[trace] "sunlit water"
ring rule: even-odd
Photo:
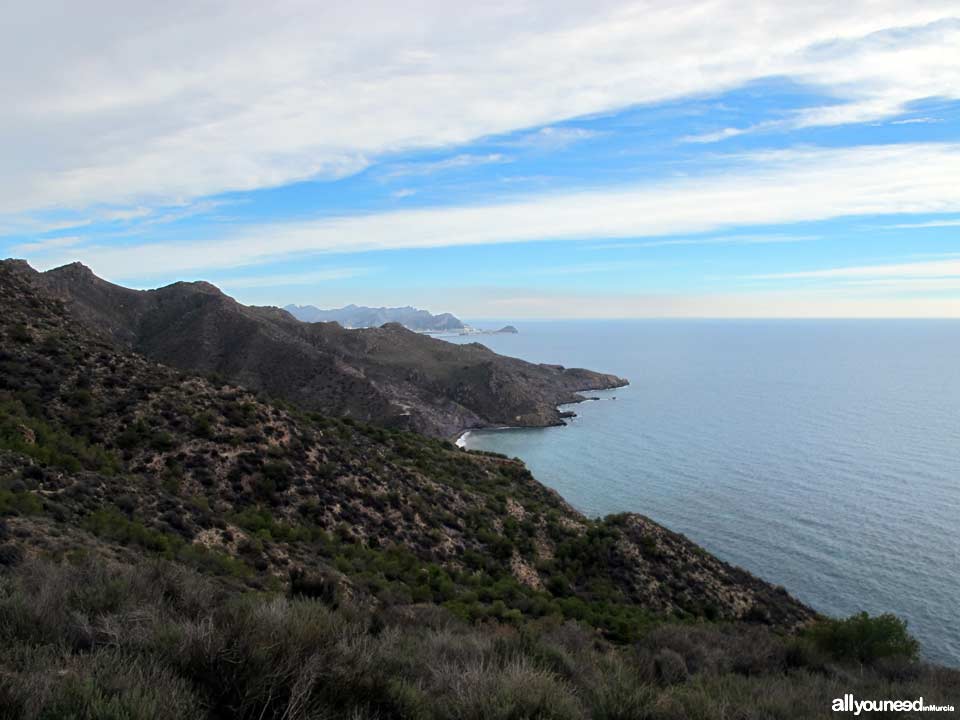
[[[457,343],[477,339],[498,352],[540,362],[552,362],[616,373],[632,381],[628,388],[589,394],[603,399],[573,406],[579,416],[564,428],[472,432],[465,441],[468,448],[491,450],[524,459],[537,477],[590,516],[636,510],[684,534],[720,556],[788,589],[796,596],[827,614],[847,615],[856,611],[893,612],[907,619],[929,659],[960,666],[960,321],[566,321],[517,323],[521,334],[448,339]]]

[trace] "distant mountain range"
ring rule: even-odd
[[[345,328],[376,328],[388,323],[398,323],[411,330],[422,332],[449,332],[466,330],[466,326],[461,320],[449,313],[434,315],[427,311],[408,306],[404,307],[383,307],[375,308],[351,304],[341,308],[326,310],[310,305],[291,305],[283,307],[288,312],[302,322],[337,322]]]
[[[371,329],[346,329],[334,323],[303,323],[281,308],[244,306],[206,282],[180,282],[154,290],[132,290],[104,281],[79,262],[39,274],[22,261],[6,261],[40,287],[66,302],[73,316],[89,328],[155,360],[188,371],[213,374],[311,410],[449,438],[466,429],[493,426],[542,426],[562,424],[564,415],[556,406],[581,399],[576,391],[618,387],[628,382],[613,375],[553,365],[535,364],[497,354],[477,342],[458,345],[408,330],[396,321]]]

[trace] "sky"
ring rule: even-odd
[[[296,2],[53,2],[38,0],[6,7],[0,31],[0,88],[6,101],[0,124],[0,256],[24,258],[41,271],[78,260],[109,281],[143,289],[203,278],[249,305],[408,305],[470,318],[667,317],[960,317],[960,1],[640,2],[491,1],[468,4],[435,0],[334,3]]]

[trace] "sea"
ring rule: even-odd
[[[467,448],[494,451],[524,460],[537,478],[591,517],[626,511],[641,513],[697,542],[716,555],[786,589],[828,616],[891,612],[907,620],[909,629],[921,642],[925,659],[960,667],[960,322],[928,320],[669,320],[579,321],[511,321],[520,333],[444,338],[452,342],[481,342],[502,355],[614,373],[630,380],[629,387],[585,393],[594,400],[568,407],[578,414],[566,427],[472,431],[461,440]],[[476,324],[498,328],[507,320]]]

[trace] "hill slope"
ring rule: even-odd
[[[499,457],[466,453],[449,444],[409,433],[362,426],[267,404],[245,389],[192,377],[115,347],[115,341],[72,320],[65,306],[39,287],[27,266],[0,264],[2,328],[3,432],[7,446],[26,457],[7,457],[8,476],[22,476],[20,482],[61,520],[111,537],[137,532],[168,554],[210,552],[269,577],[284,578],[292,566],[318,567],[348,544],[370,548],[401,547],[419,563],[437,563],[449,573],[449,599],[459,598],[468,582],[456,573],[487,573],[496,579],[509,579],[514,592],[525,596],[590,597],[598,592],[629,613],[640,607],[653,614],[759,618],[788,628],[813,616],[807,608],[739,569],[724,564],[680,537],[639,516],[621,516],[600,524],[589,521],[532,478],[520,463]],[[305,540],[312,549],[259,542],[259,530],[272,538]],[[46,471],[35,463],[58,464],[61,469]]]
[[[817,620],[814,612],[786,594],[638,514],[590,521],[534,480],[519,461],[459,450],[448,442],[271,404],[246,389],[189,375],[126,350],[108,332],[90,330],[64,303],[39,286],[29,266],[0,263],[0,719],[60,717],[196,718],[545,718],[826,717],[830,699],[854,690],[858,696],[948,698],[960,685],[956,674],[907,662],[847,671],[809,642],[786,635]]]
[[[452,437],[467,428],[503,425],[540,426],[563,423],[556,405],[578,400],[577,391],[621,386],[627,381],[611,375],[550,365],[538,365],[498,355],[480,344],[455,345],[407,330],[398,324],[363,330],[347,330],[334,323],[302,323],[278,308],[243,306],[208,283],[178,283],[151,291],[132,290],[105,282],[79,263],[42,273],[31,273],[32,281],[69,303],[74,316],[90,328],[107,333],[123,345],[171,366],[206,374],[217,373],[247,387],[329,414],[414,430],[439,437]]]

